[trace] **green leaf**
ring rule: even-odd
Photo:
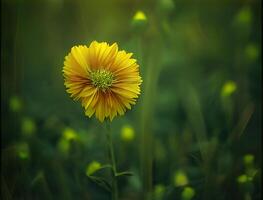
[[[125,176],[132,176],[135,174],[133,172],[127,171],[123,171],[125,172],[120,172],[115,174],[116,177]]]
[[[99,186],[106,190],[106,191],[111,192],[112,188],[111,190],[111,186],[107,180],[103,178],[94,176],[88,176],[89,178]]]
[[[112,170],[112,165],[109,164],[101,166],[101,168],[99,170],[106,168],[111,168]]]

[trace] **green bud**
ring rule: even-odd
[[[257,46],[253,44],[250,44],[246,46],[245,50],[245,54],[248,60],[249,60],[253,61],[257,59],[259,55],[259,51]]]
[[[248,176],[245,174],[243,174],[237,177],[237,182],[241,184],[248,182]]]
[[[27,143],[21,143],[17,145],[17,154],[20,159],[25,160],[29,158],[29,153],[30,155],[29,148],[29,147]]]
[[[254,155],[250,154],[246,154],[243,158],[243,161],[246,166],[251,165],[253,164],[254,160]]]
[[[238,13],[236,16],[235,20],[237,24],[242,25],[246,25],[251,23],[252,21],[252,12],[250,8],[248,7],[243,7]]]
[[[137,11],[134,15],[132,21],[132,26],[136,32],[139,32],[143,30],[146,26],[148,22],[148,21],[147,17],[143,11]]]
[[[70,144],[69,141],[62,137],[61,137],[57,145],[58,148],[61,153],[66,154],[67,154],[70,148]]]
[[[160,9],[164,12],[166,13],[170,13],[175,7],[175,5],[173,1],[174,0],[159,0]]]
[[[33,119],[27,117],[23,119],[22,120],[22,126],[21,124],[22,133],[28,136],[33,135],[36,131],[37,128],[35,122],[34,123]]]
[[[162,199],[164,195],[165,191],[165,186],[161,184],[159,184],[155,186],[154,189],[154,196],[156,200]]]

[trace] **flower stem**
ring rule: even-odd
[[[110,122],[107,122],[106,125],[107,140],[108,144],[109,151],[109,155],[112,167],[112,174],[112,200],[118,200],[118,194],[117,177],[116,178],[117,173],[116,164],[114,151],[112,138],[110,126]]]

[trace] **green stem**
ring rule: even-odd
[[[110,127],[110,122],[108,122],[107,121],[106,126],[107,132],[106,130],[107,135],[107,139],[109,151],[109,154],[112,167],[112,200],[118,200],[118,192],[117,179],[116,175],[117,175],[116,163],[115,158],[113,144],[111,132]]]

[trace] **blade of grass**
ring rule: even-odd
[[[249,103],[245,108],[242,113],[240,118],[236,126],[232,132],[232,134],[231,132],[228,139],[228,143],[232,142],[232,141],[240,138],[244,132],[246,127],[247,127],[248,123],[250,120],[254,112],[255,108],[254,104],[253,103]]]

